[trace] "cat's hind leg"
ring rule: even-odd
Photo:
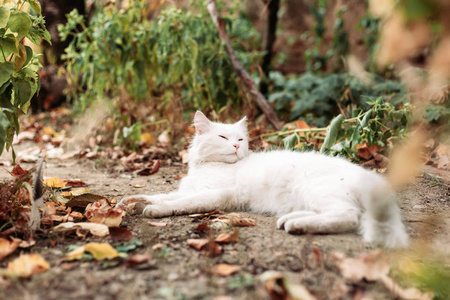
[[[322,234],[335,233],[340,233],[358,230],[358,211],[346,211],[328,211],[309,216],[301,216],[287,220],[284,224],[284,229],[289,233],[318,233]]]
[[[317,213],[313,211],[296,211],[289,213],[282,216],[277,220],[277,229],[284,229],[284,227],[285,223],[289,220],[307,216],[312,216],[317,215]]]

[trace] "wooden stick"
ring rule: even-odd
[[[265,98],[260,92],[256,86],[254,82],[248,73],[237,58],[231,45],[229,37],[226,31],[225,25],[217,10],[217,8],[215,0],[207,0],[207,8],[214,23],[219,33],[220,38],[225,45],[225,49],[230,59],[232,67],[236,73],[241,79],[249,92],[258,106],[266,116],[268,120],[277,131],[283,129],[279,120],[274,111]]]

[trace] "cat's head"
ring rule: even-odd
[[[227,124],[211,122],[202,112],[197,111],[194,118],[194,124],[196,131],[189,153],[189,159],[190,163],[195,164],[206,162],[215,162],[234,163],[248,155],[248,147],[247,126],[246,117],[233,124]]]

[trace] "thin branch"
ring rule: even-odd
[[[248,73],[237,58],[231,45],[230,39],[226,31],[225,25],[218,12],[215,0],[207,0],[207,8],[214,23],[219,33],[220,38],[225,45],[225,50],[227,53],[231,62],[232,67],[236,73],[241,79],[249,92],[258,106],[266,116],[268,120],[276,130],[281,130],[282,127],[280,122],[274,111],[265,98],[259,91],[254,82]]]

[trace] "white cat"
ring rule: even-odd
[[[266,213],[278,216],[277,227],[291,233],[338,233],[359,230],[365,241],[391,248],[404,247],[408,244],[408,239],[394,195],[388,184],[381,176],[338,157],[332,157],[313,152],[274,151],[249,154],[248,147],[246,117],[234,124],[225,124],[212,122],[198,110],[194,119],[196,133],[189,150],[189,168],[188,175],[182,179],[178,190],[168,194],[148,195],[137,195],[124,198],[119,205],[126,205],[132,202],[141,201],[148,203],[143,212],[146,217],[161,217],[222,210],[229,211],[249,211],[259,213]]]

